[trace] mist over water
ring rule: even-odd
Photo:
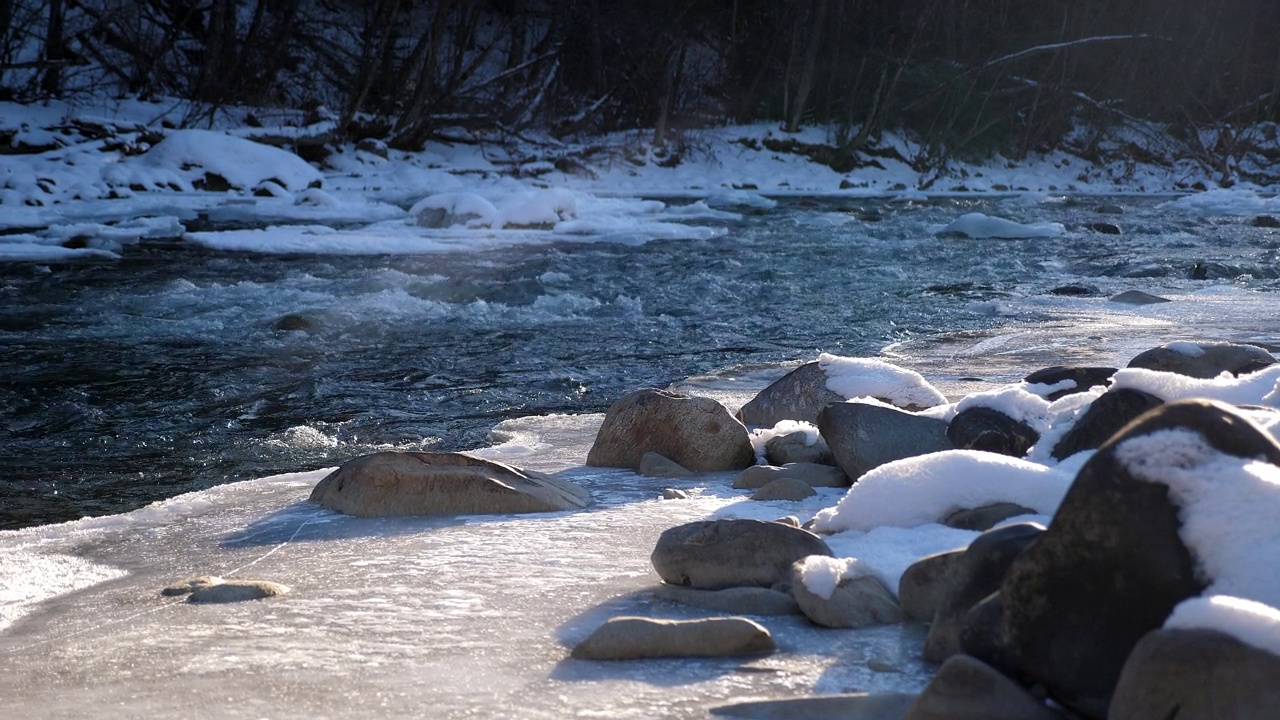
[[[655,240],[643,245],[564,242],[412,256],[282,256],[213,252],[168,240],[127,247],[122,261],[46,266],[0,264],[0,509],[0,530],[125,511],[159,499],[232,481],[331,465],[376,448],[459,450],[484,446],[495,423],[520,416],[601,412],[622,393],[639,386],[665,386],[687,377],[808,360],[821,351],[872,356],[890,344],[911,355],[945,342],[945,334],[1085,319],[1076,299],[1047,295],[1053,288],[1077,284],[1098,298],[1127,289],[1182,293],[1217,286],[1273,291],[1280,283],[1280,234],[1249,225],[1248,218],[1208,218],[1160,207],[1161,199],[951,199],[916,201],[791,200],[733,221],[707,221],[728,233],[710,240]],[[977,240],[934,236],[936,227],[972,210],[1026,222],[1061,221],[1070,231],[1064,237],[1032,240]],[[1091,222],[1116,222],[1122,236],[1085,230]],[[1098,215],[1094,208],[1101,202],[1122,204],[1124,215]],[[1245,319],[1234,332],[1257,335]],[[1207,316],[1208,334],[1225,332]]]

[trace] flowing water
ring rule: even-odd
[[[412,256],[278,256],[213,252],[166,240],[128,247],[121,261],[52,266],[0,264],[0,530],[0,557],[0,696],[22,716],[49,717],[703,717],[709,705],[763,695],[920,689],[930,672],[917,658],[921,628],[904,625],[861,631],[818,630],[794,618],[767,619],[782,649],[768,659],[607,663],[568,662],[565,650],[608,615],[624,612],[690,618],[698,613],[654,600],[648,554],[663,528],[705,516],[805,516],[840,499],[835,489],[800,504],[746,502],[719,475],[656,485],[629,472],[580,468],[602,410],[633,387],[671,384],[739,404],[791,364],[827,352],[857,356],[885,355],[919,369],[953,395],[1057,362],[1118,362],[1153,343],[1193,337],[1279,342],[1280,234],[1234,217],[1205,217],[1167,207],[1158,198],[1119,198],[1123,215],[1098,214],[1100,200],[950,199],[906,201],[795,200],[727,222],[722,237],[629,245],[564,241]],[[460,450],[492,445],[485,454],[580,481],[596,495],[587,512],[529,517],[361,520],[323,511],[305,499],[321,472],[267,476],[323,468],[376,448]],[[184,576],[206,574],[265,576],[295,589],[285,600],[198,608],[159,597],[158,588]],[[935,228],[969,211],[1068,225],[1067,236],[1032,240],[938,238]],[[1107,302],[1108,295],[1132,288],[1170,297],[1171,303],[1137,306]],[[689,490],[690,501],[658,501],[657,490],[672,484]],[[1117,222],[1124,235],[1083,230],[1089,222]]]

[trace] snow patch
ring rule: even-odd
[[[919,373],[874,358],[852,358],[823,353],[818,358],[819,367],[827,376],[826,388],[847,399],[862,398],[877,398],[886,400],[899,407],[913,406],[927,408],[946,403],[946,398]]]

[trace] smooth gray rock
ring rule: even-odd
[[[1036,510],[1009,502],[999,502],[976,508],[956,510],[944,519],[943,524],[949,527],[966,530],[987,531],[1004,520],[1022,515],[1036,514]]]
[[[1143,292],[1134,290],[1128,290],[1120,293],[1109,298],[1110,301],[1123,304],[1142,305],[1170,302],[1169,299]]]
[[[310,499],[332,510],[362,517],[446,515],[544,512],[582,509],[590,500],[589,492],[576,484],[531,471],[523,471],[505,464],[456,453],[381,452],[352,459],[321,480],[312,491]]]
[[[902,693],[852,693],[843,694],[748,702],[721,706],[710,709],[711,715],[748,720],[901,720],[918,695]]]
[[[800,578],[798,567],[792,574],[792,594],[802,613],[817,625],[833,628],[856,628],[901,622],[904,616],[898,601],[879,579],[872,576],[861,576],[843,579],[837,585],[830,598],[824,598],[810,591]]]
[[[735,479],[733,487],[737,489],[759,489],[770,483],[784,478],[798,480],[812,487],[847,487],[850,483],[848,477],[836,466],[810,463],[791,463],[781,466],[755,465],[746,469]]]
[[[664,620],[639,617],[622,616],[610,619],[574,648],[571,655],[574,659],[608,660],[737,656],[766,654],[777,648],[768,630],[754,621],[741,617],[723,617],[688,620]]]
[[[961,651],[961,633],[970,609],[989,595],[999,590],[1006,574],[1016,557],[1043,535],[1045,527],[1034,523],[1021,523],[984,532],[967,547],[948,580],[948,592],[943,598],[933,619],[923,647],[922,656],[931,662],[940,662]]]
[[[809,531],[778,523],[747,519],[725,519],[689,523],[671,528],[662,533],[651,556],[652,563],[659,576],[667,583],[711,590],[740,586],[771,587],[779,582],[789,580],[793,562],[811,555],[832,556],[831,550],[821,538]]]
[[[1133,358],[1127,366],[1131,368],[1141,368],[1174,373],[1199,379],[1212,379],[1224,372],[1239,375],[1255,371],[1276,363],[1276,359],[1265,350],[1257,346],[1224,342],[1202,341],[1167,345],[1147,350]],[[1189,352],[1183,350],[1197,349]]]
[[[956,655],[947,660],[905,715],[904,720],[1063,720],[1063,716],[1052,710],[1015,682],[988,665],[967,655]]]
[[[1024,422],[1016,420],[993,408],[977,406],[968,408],[958,413],[947,426],[946,436],[955,448],[978,450],[1022,458],[1040,438],[1040,434]]]
[[[901,577],[898,590],[898,598],[907,619],[918,622],[932,622],[938,610],[954,584],[952,577],[964,554],[963,548],[933,554],[920,559],[908,567]]]
[[[681,586],[663,584],[654,593],[656,597],[691,606],[738,615],[779,615],[798,614],[800,610],[795,601],[790,595],[770,588],[756,587],[734,587],[721,590],[702,590]]]
[[[817,494],[811,485],[801,480],[791,477],[783,477],[772,481],[758,489],[750,496],[753,501],[800,501]]]
[[[283,595],[290,592],[290,587],[270,581],[241,579],[229,579],[224,581],[195,589],[189,596],[187,602],[201,604],[230,603],[264,599]]]
[[[677,463],[656,452],[646,452],[641,457],[637,473],[648,477],[663,478],[674,478],[687,477],[693,475],[691,471]]]
[[[746,428],[714,399],[688,396],[655,389],[641,389],[623,396],[610,407],[588,455],[587,466],[637,468],[644,453],[653,451],[694,472],[710,472],[740,469],[752,465],[755,459]]]
[[[827,375],[815,361],[800,366],[767,387],[742,407],[737,416],[747,425],[762,427],[772,427],[782,420],[798,420],[812,423],[822,408],[831,403],[843,401],[843,397],[827,388]]]
[[[1218,631],[1203,629],[1157,629],[1145,635],[1125,661],[1107,716],[1111,720],[1145,720],[1152,718],[1186,720],[1209,720],[1265,718],[1275,717],[1280,708],[1280,658]]]
[[[826,442],[818,436],[812,444],[808,442],[810,434],[803,432],[795,432],[785,435],[773,437],[765,443],[764,454],[766,461],[772,465],[779,466],[794,463],[808,463],[834,465],[834,459]]]
[[[1280,445],[1225,405],[1208,401],[1190,400],[1166,404],[1140,417],[1101,447],[1080,471],[1044,535],[1015,558],[1001,586],[997,629],[976,647],[971,647],[968,631],[962,640],[963,649],[1009,674],[1043,684],[1056,701],[1088,717],[1104,717],[1123,664],[1143,634],[1161,627],[1176,604],[1203,591],[1205,581],[1181,536],[1180,510],[1161,482],[1134,477],[1115,450],[1128,439],[1170,429],[1190,430],[1222,453],[1280,465]]]
[[[1110,390],[1098,397],[1053,448],[1050,456],[1060,460],[1082,451],[1097,448],[1135,418],[1163,403],[1162,399],[1146,392],[1125,388]]]
[[[828,405],[819,415],[817,424],[822,435],[827,441],[840,468],[854,481],[864,473],[884,463],[954,448],[946,436],[948,422],[882,406],[857,402],[841,402]]]

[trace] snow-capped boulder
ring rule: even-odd
[[[812,555],[829,556],[833,554],[825,542],[813,533],[784,524],[748,519],[725,519],[689,523],[671,528],[662,533],[651,555],[652,564],[661,578],[668,583],[712,590],[740,586],[770,587],[789,578],[792,565],[799,559]]]
[[[1028,374],[1022,381],[1029,386],[1042,386],[1044,390],[1044,398],[1051,402],[1059,399],[1067,395],[1086,391],[1093,387],[1105,385],[1115,372],[1117,368],[1096,366],[1051,366]]]
[[[1274,523],[1274,516],[1248,523],[1249,500],[1211,517],[1195,555],[1184,539],[1184,523],[1194,519],[1194,504],[1179,506],[1194,482],[1213,491],[1201,494],[1234,496],[1233,483],[1249,483],[1249,475],[1225,470],[1227,463],[1280,465],[1280,445],[1231,408],[1219,403],[1192,400],[1165,404],[1137,419],[1109,441],[1082,467],[1046,532],[1015,559],[998,593],[971,611],[967,624],[983,631],[981,635],[964,630],[963,649],[1009,673],[1044,685],[1054,700],[1089,717],[1104,717],[1126,658],[1143,635],[1163,625],[1177,604],[1200,594],[1214,578],[1205,576],[1205,559],[1216,559],[1235,525],[1247,530],[1241,542]],[[1197,475],[1198,466],[1211,476]]]
[[[497,209],[490,201],[479,195],[468,192],[449,192],[430,195],[416,202],[409,210],[410,222],[421,227],[434,228],[444,228],[474,224],[486,226],[492,226],[498,215]]]
[[[294,154],[281,149],[214,131],[189,129],[173,131],[143,154],[126,160],[104,171],[104,179],[111,184],[149,188],[172,187],[186,191],[199,190],[220,191],[230,189],[249,191],[269,181],[290,192],[299,192],[311,187],[319,187],[323,180],[322,173]]]
[[[1028,450],[1037,443],[1041,435],[1027,423],[1012,418],[999,410],[990,407],[974,406],[960,410],[946,428],[946,437],[957,449],[972,449],[1018,457],[1024,457]]]
[[[947,422],[936,418],[926,417],[881,405],[861,402],[842,402],[831,404],[822,410],[817,419],[819,430],[831,449],[837,464],[849,478],[855,481],[868,471],[891,461],[952,449],[952,445],[946,436]]]
[[[579,509],[586,506],[590,498],[589,492],[576,484],[531,471],[524,471],[505,464],[457,453],[382,452],[351,459],[321,480],[314,488],[310,499],[332,510],[362,517],[546,512]]]
[[[1109,708],[1109,720],[1139,720],[1176,717],[1180,720],[1216,720],[1220,718],[1261,718],[1274,716],[1280,705],[1280,657],[1241,641],[1227,634],[1211,630],[1161,629],[1148,633],[1135,647],[1125,663]]]
[[[741,409],[738,415],[747,425],[771,427],[784,420],[813,422],[821,410],[830,403],[862,397],[873,398],[900,408],[918,410],[945,403],[945,397],[918,373],[878,359],[844,357],[823,353],[816,362],[802,365],[767,387]]]
[[[766,654],[773,651],[776,646],[768,630],[750,619],[741,617],[722,617],[687,620],[672,620],[622,616],[610,619],[573,649],[572,657],[576,659],[603,660],[737,656]]]
[[[709,472],[742,469],[753,464],[755,457],[746,428],[715,400],[703,397],[694,397],[656,389],[641,389],[623,396],[610,407],[587,457],[587,466],[637,469],[645,452],[656,452],[694,472]]]
[[[791,591],[802,613],[817,625],[835,628],[856,628],[901,622],[904,617],[901,607],[892,592],[876,577],[861,571],[857,560],[812,556],[796,562],[791,571]]]
[[[810,362],[796,368],[761,391],[740,409],[738,416],[746,425],[771,427],[784,420],[814,422],[819,411],[828,404],[846,399],[827,388],[827,376],[816,362]]]
[[[773,437],[764,443],[764,459],[773,466],[781,466],[793,463],[805,463],[834,465],[834,459],[826,442],[815,432],[811,435],[805,432],[794,432]]]
[[[966,548],[948,580],[948,591],[939,604],[924,645],[922,655],[928,661],[941,662],[960,651],[960,638],[965,616],[971,608],[999,588],[1014,559],[1044,533],[1045,527],[1032,523],[1021,523],[984,532]]]
[[[1174,342],[1142,352],[1129,362],[1128,368],[1141,368],[1179,374],[1194,378],[1209,379],[1214,378],[1225,372],[1237,375],[1253,372],[1276,363],[1276,359],[1268,352],[1257,346],[1225,342],[1202,341],[1198,342]]]
[[[1062,716],[1017,683],[994,668],[975,658],[965,655],[954,655],[943,664],[916,701],[908,710],[902,720],[1062,720]]]
[[[779,479],[792,479],[800,481],[811,487],[845,487],[851,484],[841,469],[833,466],[810,463],[790,463],[782,466],[755,465],[746,469],[735,479],[733,487],[737,489],[759,489]]]
[[[1132,420],[1163,403],[1161,398],[1146,392],[1125,388],[1113,388],[1095,399],[1054,446],[1051,452],[1052,457],[1061,460],[1081,451],[1096,449]]]

